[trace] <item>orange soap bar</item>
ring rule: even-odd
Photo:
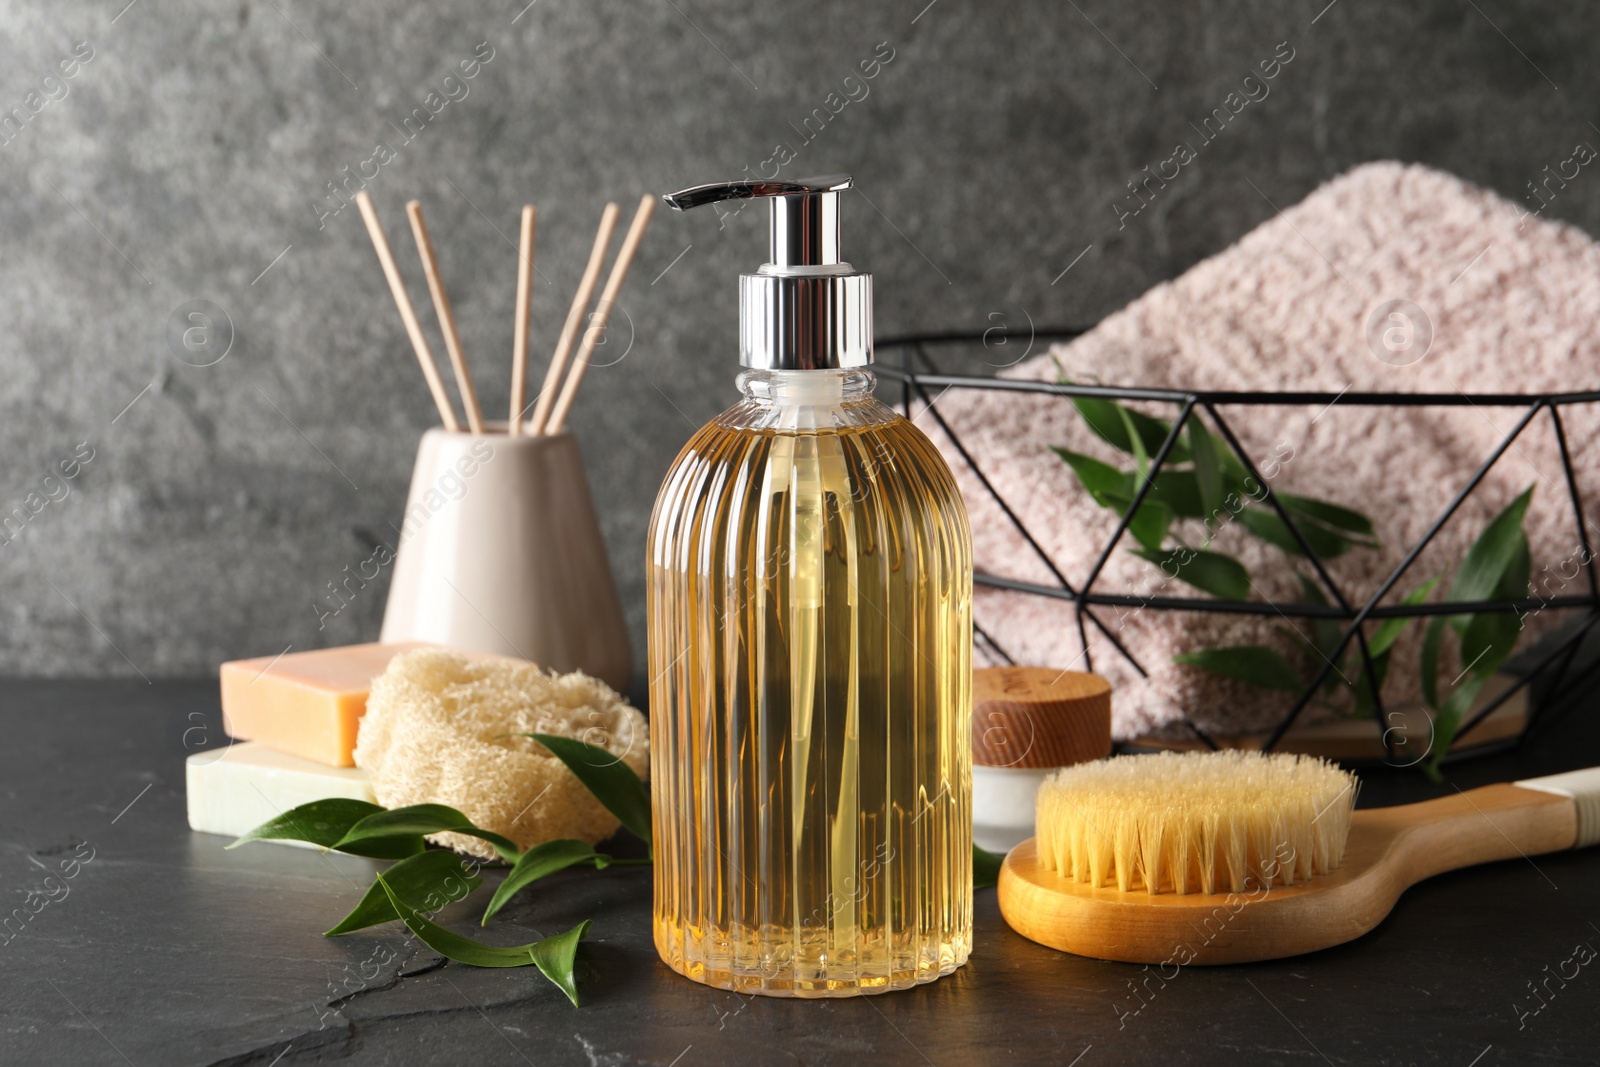
[[[394,655],[431,645],[424,643],[374,643],[307,651],[224,663],[220,670],[222,708],[226,733],[234,739],[258,742],[285,753],[336,767],[351,767],[359,722],[365,711],[371,681],[384,672]]]

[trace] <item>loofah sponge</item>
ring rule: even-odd
[[[431,802],[455,806],[478,826],[503,834],[524,849],[551,839],[573,837],[593,844],[611,835],[620,825],[558,759],[532,739],[505,735],[540,732],[572,737],[608,750],[643,777],[648,770],[648,728],[644,716],[604,683],[579,672],[559,676],[520,660],[488,659],[474,662],[445,650],[421,650],[397,656],[372,684],[355,751],[355,763],[369,773],[378,802],[388,807]],[[482,858],[494,858],[493,850],[478,838],[442,833],[431,841]]]

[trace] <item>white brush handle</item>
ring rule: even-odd
[[[1519,787],[1565,796],[1573,800],[1576,812],[1577,836],[1573,847],[1578,848],[1600,844],[1600,766],[1537,778],[1518,781],[1513,784]]]

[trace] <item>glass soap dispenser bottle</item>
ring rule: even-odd
[[[953,972],[970,955],[972,918],[971,738],[972,558],[968,517],[948,467],[923,433],[873,396],[871,278],[839,259],[839,198],[850,177],[795,181],[742,181],[696,187],[664,197],[677,210],[733,199],[770,198],[771,261],[741,279],[741,400],[693,436],[672,465],[655,504],[648,545],[648,610],[654,858],[654,938],[660,955],[675,971],[709,985],[742,992],[805,997],[844,996],[903,988]]]

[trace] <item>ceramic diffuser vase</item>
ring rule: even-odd
[[[423,641],[523,658],[557,671],[581,670],[625,692],[631,678],[632,658],[628,632],[590,494],[578,442],[570,433],[507,436],[503,423],[481,434],[428,429],[419,443],[381,635],[384,642]]]

